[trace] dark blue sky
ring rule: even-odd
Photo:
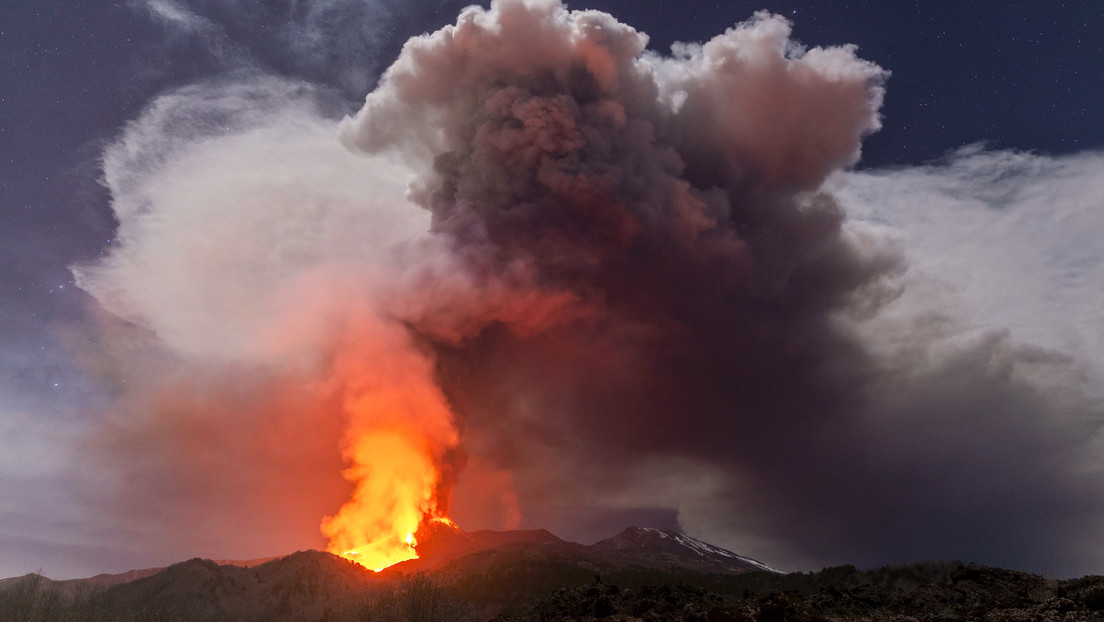
[[[968,143],[983,141],[994,147],[1066,153],[1104,144],[1100,104],[1104,99],[1104,81],[1100,80],[1104,63],[1104,8],[1093,2],[819,2],[703,3],[700,9],[682,11],[657,3],[633,10],[628,2],[597,2],[594,6],[621,16],[651,35],[654,47],[664,49],[675,39],[701,40],[710,37],[717,24],[737,21],[757,6],[792,18],[796,38],[810,46],[852,44],[859,46],[859,55],[890,70],[883,129],[865,143],[863,167],[923,162]]]
[[[203,32],[186,32],[156,17],[139,2],[14,1],[0,3],[0,401],[0,418],[10,417],[3,430],[18,430],[26,421],[66,438],[81,434],[83,410],[104,396],[79,370],[63,336],[91,325],[92,299],[73,286],[68,266],[105,254],[117,227],[98,170],[103,149],[160,93],[201,80],[259,72],[293,77],[321,85],[335,115],[353,112],[408,37],[451,23],[465,2],[424,2],[412,7],[390,0],[367,2],[347,22],[323,24],[324,38],[305,42],[297,31],[311,2],[179,0],[203,19]],[[794,36],[808,46],[856,44],[861,56],[891,71],[883,113],[883,129],[865,142],[860,170],[911,166],[931,161],[970,143],[1057,156],[1104,148],[1104,5],[1099,0],[999,2],[762,1],[758,2],[595,0],[568,6],[604,10],[651,36],[651,48],[664,53],[674,41],[704,41],[763,8],[785,16],[794,22]],[[26,524],[36,516],[19,497],[30,475],[0,472],[0,480],[17,484],[0,496],[0,523]],[[41,446],[44,463],[51,463],[66,446]],[[55,486],[64,497],[65,480],[46,477],[38,485]],[[0,552],[25,535],[0,534]],[[59,561],[62,574],[81,565]],[[0,564],[0,577],[17,570]]]

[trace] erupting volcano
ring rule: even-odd
[[[455,25],[410,40],[355,117],[345,117],[338,132],[342,143],[369,165],[383,158],[413,164],[404,198],[431,214],[427,234],[396,246],[383,265],[381,284],[368,288],[369,339],[386,338],[390,346],[340,346],[354,364],[335,366],[351,426],[345,438],[346,477],[356,485],[350,500],[321,526],[331,551],[376,570],[416,556],[417,533],[426,520],[445,520],[454,477],[463,465],[458,422],[500,448],[501,464],[521,464],[509,448],[531,445],[534,437],[585,436],[589,427],[629,444],[655,445],[632,428],[668,429],[663,422],[684,409],[739,413],[753,396],[696,404],[715,389],[697,385],[711,375],[688,369],[721,367],[731,377],[748,376],[740,351],[757,364],[786,369],[794,363],[777,343],[792,340],[799,360],[811,334],[828,344],[837,339],[815,319],[798,331],[759,311],[782,303],[777,296],[823,297],[828,308],[877,276],[894,260],[857,252],[840,234],[842,215],[828,198],[813,193],[829,172],[856,160],[860,139],[877,128],[885,72],[845,48],[801,52],[789,42],[789,23],[765,13],[672,60],[647,55],[645,35],[601,12],[568,10],[557,0],[505,0],[463,10]],[[842,264],[828,287],[820,285],[819,270],[833,262]],[[672,454],[693,440],[667,430]],[[761,92],[801,103],[780,113],[774,101]],[[651,375],[682,379],[656,392]],[[719,342],[738,346],[704,357]],[[708,311],[716,306],[733,313],[729,320]],[[548,433],[523,432],[530,420]],[[786,287],[770,284],[778,276],[794,280]]]
[[[345,476],[357,483],[354,495],[335,516],[326,518],[322,525],[323,533],[331,539],[327,550],[376,571],[400,562],[416,558],[417,535],[422,525],[434,521],[452,524],[451,520],[439,514],[441,510],[436,497],[440,478],[433,461],[413,443],[399,434],[388,432],[374,432],[357,439],[355,447],[357,465],[346,470]]]
[[[1085,435],[1050,427],[1048,421],[1098,413],[1098,403],[1060,384],[1082,382],[1073,363],[1017,344],[1000,331],[975,336],[929,305],[929,290],[907,282],[902,238],[879,221],[851,221],[833,188],[840,172],[859,161],[863,138],[878,130],[887,71],[859,57],[853,45],[809,47],[793,39],[788,19],[762,11],[705,42],[676,44],[669,55],[649,48],[647,35],[601,11],[568,9],[561,0],[494,0],[463,9],[454,24],[409,39],[359,107],[280,73],[187,86],[158,98],[104,154],[104,178],[119,225],[108,255],[76,268],[77,283],[113,315],[89,359],[113,386],[99,449],[121,490],[111,512],[148,513],[143,524],[190,535],[202,552],[230,544],[255,553],[323,547],[375,571],[415,557],[434,558],[426,529],[454,519],[472,531],[544,527],[584,541],[631,523],[688,531],[774,559],[860,561],[912,555],[975,539],[959,519],[1010,506],[1023,480],[1035,482],[1031,507],[1062,512],[1098,495],[1096,481],[1056,487],[1037,473],[1081,472],[1066,462]],[[1044,518],[1024,512],[983,541],[1020,543],[1024,521]]]
[[[569,11],[559,0],[498,0],[464,9],[454,25],[410,39],[357,113],[339,122],[317,116],[325,99],[292,83],[264,81],[235,86],[196,102],[187,89],[153,107],[105,157],[105,175],[119,219],[119,247],[111,256],[77,269],[78,282],[108,309],[154,335],[164,364],[143,366],[128,379],[118,411],[132,413],[133,446],[168,446],[160,472],[147,467],[139,481],[180,486],[176,473],[209,473],[209,487],[227,501],[208,505],[275,517],[288,503],[257,491],[283,490],[328,540],[327,550],[375,570],[415,557],[419,529],[452,515],[481,527],[519,526],[519,508],[615,508],[617,488],[652,489],[657,464],[686,466],[663,485],[676,497],[706,481],[722,490],[728,473],[772,443],[753,419],[790,420],[771,409],[776,392],[802,397],[793,412],[823,414],[810,428],[842,420],[832,382],[859,355],[827,319],[897,266],[897,256],[858,234],[844,235],[841,209],[818,189],[828,174],[857,160],[862,137],[877,129],[885,71],[843,47],[806,50],[791,42],[787,20],[763,12],[706,43],[663,58],[646,51],[648,36],[598,11]],[[469,486],[507,508],[497,517],[468,500],[472,521],[448,504],[470,453],[481,468],[465,470]],[[211,152],[244,151],[249,166],[231,175]],[[631,502],[662,510],[672,504],[660,496]]]
[[[438,511],[435,495],[439,478],[432,460],[401,435],[387,432],[368,433],[356,441],[356,466],[346,469],[345,476],[357,483],[354,495],[336,515],[323,520],[322,531],[331,539],[327,550],[377,571],[399,562],[417,557],[415,534],[423,521],[435,518],[434,513]]]
[[[332,367],[342,394],[342,408],[348,420],[343,452],[348,466],[342,474],[355,486],[351,497],[335,515],[323,519],[322,531],[329,540],[327,550],[377,571],[399,562],[417,557],[415,550],[419,528],[428,521],[445,520],[451,483],[447,475],[460,439],[454,417],[433,376],[434,369],[430,359],[413,346],[402,329],[387,322],[365,322],[355,341],[357,346],[345,348]]]

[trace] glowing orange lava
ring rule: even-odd
[[[328,550],[376,571],[417,556],[415,534],[424,520],[437,516],[436,492],[439,476],[432,457],[418,441],[399,431],[381,430],[367,433],[357,440],[353,448],[352,465],[344,472],[345,477],[357,483],[353,496],[335,515],[323,521],[322,531],[330,540]]]
[[[334,381],[343,391],[342,407],[348,419],[342,450],[347,465],[342,475],[355,485],[351,495],[337,513],[322,520],[321,530],[329,540],[327,550],[376,571],[416,557],[416,537],[424,523],[443,516],[448,505],[449,486],[442,474],[450,468],[448,456],[459,446],[459,431],[448,403],[435,381],[435,363],[419,348],[414,345],[404,326],[368,317],[345,333],[348,346],[339,350],[333,360]]]

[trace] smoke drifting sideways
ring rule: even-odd
[[[955,558],[1064,574],[1099,566],[1104,478],[1092,461],[1101,415],[1068,356],[1015,343],[1005,331],[972,331],[938,309],[900,302],[926,299],[908,280],[901,240],[868,223],[850,221],[823,183],[828,176],[859,161],[861,138],[877,130],[887,72],[845,47],[807,49],[794,41],[786,19],[761,12],[703,44],[679,44],[668,57],[646,50],[647,36],[601,12],[569,11],[556,0],[504,0],[464,10],[455,25],[410,40],[355,117],[333,120],[310,85],[268,77],[196,84],[157,99],[105,154],[104,171],[120,224],[117,249],[101,262],[74,268],[79,282],[108,311],[103,332],[83,344],[89,360],[117,389],[117,401],[89,450],[110,477],[97,485],[119,491],[105,506],[163,549],[223,557],[319,546],[319,521],[357,508],[400,507],[406,494],[363,484],[412,474],[418,512],[452,515],[463,527],[542,527],[572,538],[596,539],[649,516],[784,568]],[[419,456],[411,468],[379,448],[398,445]]]

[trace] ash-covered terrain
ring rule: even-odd
[[[419,557],[377,573],[327,552],[305,551],[266,561],[235,562],[194,559],[164,568],[54,582],[35,574],[0,581],[0,621],[100,621],[445,622],[479,621],[553,622],[573,620],[747,622],[842,620],[1104,620],[1104,576],[1058,581],[1029,574],[954,562],[931,562],[861,571],[847,565],[812,573],[781,573],[760,562],[675,532],[633,527],[590,546],[565,541],[546,531],[469,532],[443,526],[425,535],[418,548]]]

